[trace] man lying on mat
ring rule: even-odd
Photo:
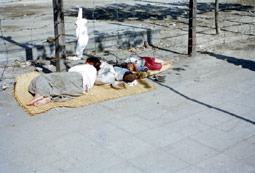
[[[31,82],[29,88],[29,92],[35,96],[26,106],[40,106],[48,103],[52,100],[53,101],[65,101],[77,96],[83,95],[84,93],[89,91],[94,85],[97,76],[97,72],[100,68],[100,64],[101,64],[99,59],[93,57],[86,60],[85,64],[79,65],[73,66],[75,67],[70,68],[68,72],[62,72],[46,74],[42,74],[34,78]]]

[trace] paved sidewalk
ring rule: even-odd
[[[45,113],[30,117],[19,105],[14,98],[12,89],[16,75],[35,70],[36,65],[18,64],[12,64],[2,65],[0,71],[4,76],[4,81],[10,86],[4,91],[0,91],[0,173],[98,173],[106,172],[113,173],[215,173],[255,173],[255,89],[254,28],[252,14],[248,11],[227,13],[226,21],[230,24],[222,30],[220,36],[215,36],[213,28],[205,28],[210,21],[211,14],[200,14],[197,38],[198,43],[197,47],[198,53],[196,57],[189,57],[185,56],[187,36],[186,24],[180,19],[176,21],[177,27],[166,25],[172,32],[165,30],[160,34],[167,34],[159,49],[146,48],[131,52],[119,49],[95,54],[106,60],[116,60],[116,57],[109,54],[114,53],[123,59],[133,53],[141,55],[158,57],[163,60],[174,59],[174,68],[163,73],[167,80],[163,83],[158,83],[150,79],[146,79],[158,87],[157,89],[149,92],[107,101],[88,106],[77,108],[55,108]],[[50,61],[40,59],[40,64],[51,67]],[[180,42],[172,41],[173,38]],[[158,23],[163,25],[164,21]]]
[[[255,82],[254,71],[240,67],[208,55],[199,55],[195,58],[184,59],[175,65],[175,69],[165,72],[166,82],[161,84],[152,82],[159,87],[156,90],[141,94],[125,97],[75,109],[61,108],[54,109],[42,114],[30,117],[18,106],[11,93],[1,92],[0,109],[1,113],[0,120],[0,164],[0,171],[5,173],[52,172],[109,172],[113,173],[126,172],[192,172],[196,173],[201,172],[237,172],[241,173],[250,172],[255,172],[255,110],[254,103],[255,99],[254,88]]]

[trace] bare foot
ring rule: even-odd
[[[36,94],[32,100],[28,103],[25,105],[30,106],[34,105],[34,103],[38,101],[43,99],[44,97],[42,95],[38,94]]]
[[[47,98],[44,98],[40,100],[39,100],[33,104],[35,105],[33,106],[41,106],[46,104],[50,102],[51,100],[51,98],[49,97],[45,97]]]

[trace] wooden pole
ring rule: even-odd
[[[218,19],[219,5],[219,0],[215,0],[215,26],[217,36],[219,33]]]
[[[188,40],[188,55],[191,56],[195,56],[196,54],[196,18],[197,4],[197,0],[190,0],[189,3],[189,23]]]
[[[54,24],[55,42],[55,51],[56,65],[56,69],[58,72],[66,70],[66,65],[65,67],[64,62],[66,58],[66,54],[65,39],[65,30],[64,21],[63,4],[63,0],[53,0],[53,6],[54,20]]]

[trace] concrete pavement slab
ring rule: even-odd
[[[110,53],[125,57],[133,54],[156,57],[165,60],[174,60],[174,68],[163,73],[167,80],[163,83],[157,83],[152,78],[147,80],[157,86],[156,90],[144,93],[111,100],[80,108],[56,108],[32,117],[19,107],[13,96],[13,86],[16,75],[35,70],[33,65],[24,67],[8,66],[6,75],[8,80],[12,81],[7,89],[0,92],[0,172],[20,173],[45,172],[75,172],[144,172],[148,173],[155,172],[205,172],[212,173],[217,172],[246,173],[255,172],[254,160],[255,128],[254,115],[255,109],[253,105],[255,100],[254,89],[255,80],[254,75],[254,35],[243,27],[232,27],[229,32],[226,26],[218,37],[213,35],[212,12],[200,14],[198,27],[204,34],[198,33],[199,41],[206,41],[202,46],[197,46],[198,52],[196,57],[186,57],[186,43],[183,38],[187,36],[185,21],[181,18],[175,21],[177,28],[166,24],[166,20],[156,22],[165,29],[161,31],[161,35],[167,38],[161,38],[161,49],[143,48],[133,52],[123,49],[111,49]],[[227,20],[234,19],[244,22],[252,22],[248,16],[252,14],[247,11],[242,11],[243,17],[238,15],[241,9],[222,12]],[[105,52],[101,53],[97,52],[95,56],[99,56],[106,60],[115,60],[115,57]],[[150,1],[150,3],[159,5],[166,1]],[[176,38],[178,43],[171,35],[186,34]],[[229,21],[226,25],[237,24],[238,23]],[[142,24],[147,24],[153,22],[149,19]],[[211,26],[210,30],[206,31],[204,26]],[[15,1],[19,5],[24,1]],[[127,1],[135,4],[139,1]],[[140,2],[146,4],[148,0]],[[47,60],[41,63],[49,63]],[[92,6],[92,2],[87,4]],[[108,1],[103,3],[112,3]]]
[[[187,138],[183,140],[176,143],[163,148],[163,150],[170,154],[175,156],[175,157],[180,159],[191,165],[193,165],[213,156],[217,154],[218,154],[218,152],[209,147],[191,139]]]

